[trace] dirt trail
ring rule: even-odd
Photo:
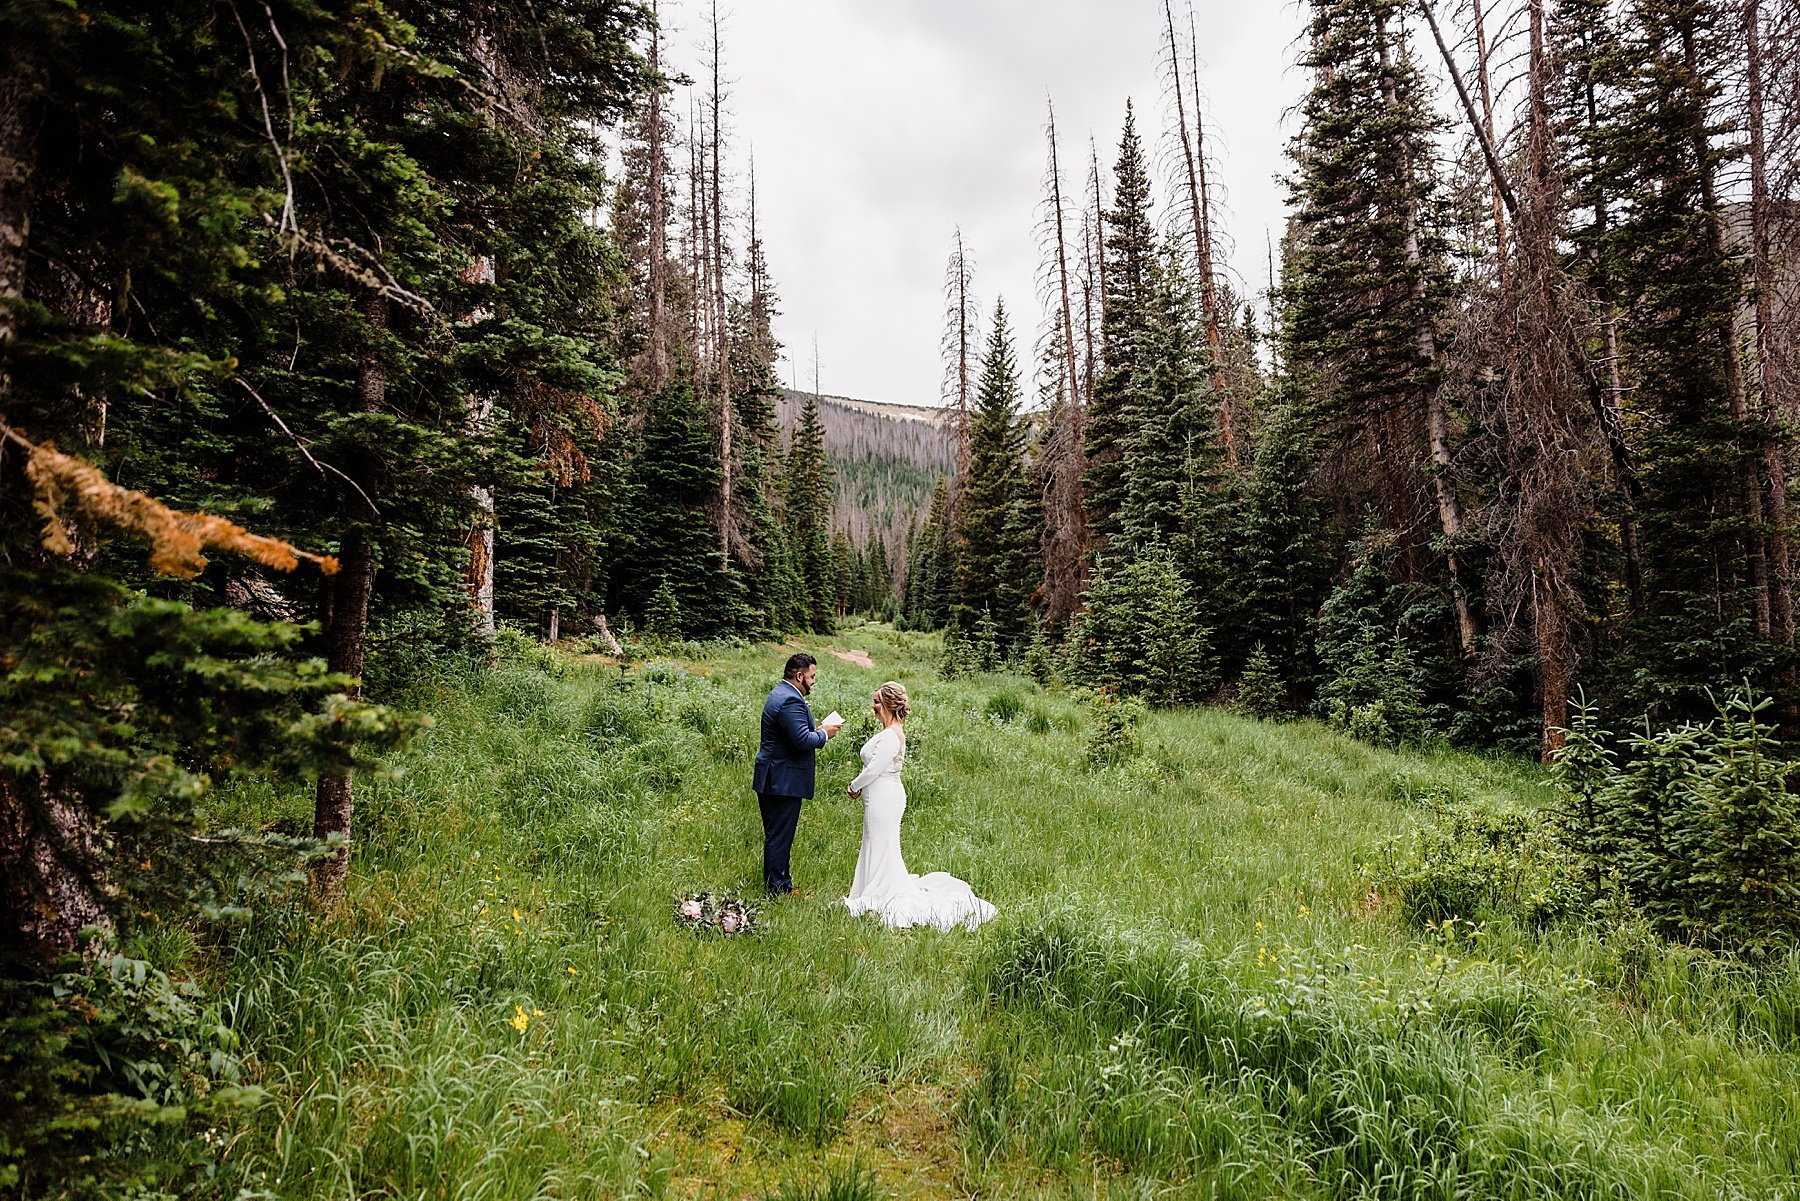
[[[867,652],[859,649],[848,651],[832,648],[830,653],[841,660],[866,668],[874,668],[875,664]]]

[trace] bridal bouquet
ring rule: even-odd
[[[753,932],[759,928],[756,909],[734,894],[715,896],[712,892],[703,891],[679,895],[675,902],[675,915],[678,923],[697,932],[716,932],[723,935],[733,935]]]

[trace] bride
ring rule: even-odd
[[[872,708],[883,728],[860,748],[864,767],[848,787],[850,797],[863,799],[864,811],[862,840],[851,890],[843,902],[852,914],[877,913],[889,927],[929,925],[944,931],[960,925],[972,929],[995,915],[995,906],[975,895],[967,883],[943,871],[918,876],[909,873],[900,847],[899,826],[907,801],[900,774],[905,752],[904,721],[911,709],[905,687],[890,680],[874,693]]]

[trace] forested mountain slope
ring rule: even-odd
[[[821,394],[817,399],[825,432],[825,447],[836,471],[836,525],[847,529],[860,546],[879,532],[889,547],[904,547],[909,526],[924,516],[936,478],[953,472],[955,450],[950,430],[940,423],[939,409]],[[781,424],[789,431],[797,424],[807,393],[785,388],[778,404]]]

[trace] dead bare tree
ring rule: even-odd
[[[1763,419],[1773,427],[1763,452],[1762,488],[1768,522],[1766,546],[1771,633],[1780,644],[1794,646],[1795,634],[1788,504],[1787,431],[1794,417],[1792,397],[1784,369],[1786,364],[1775,316],[1776,283],[1768,164],[1766,71],[1761,0],[1744,0],[1742,11],[1747,148],[1750,170],[1751,264],[1754,306],[1756,364]]]
[[[713,332],[711,356],[720,452],[721,476],[719,499],[719,533],[721,552],[729,564],[736,543],[743,540],[735,533],[733,410],[731,392],[730,344],[726,274],[725,212],[722,175],[724,93],[722,79],[721,24],[717,0],[712,0],[710,11],[711,48],[710,63],[711,85],[709,99],[711,134],[710,180],[711,288],[708,298]]]
[[[665,89],[660,73],[660,49],[662,38],[658,0],[652,0],[650,40],[648,61],[653,80],[647,103],[646,123],[648,164],[648,214],[649,370],[648,385],[651,395],[658,395],[667,382],[669,370],[666,306],[667,300],[667,211],[663,100]]]
[[[1083,404],[1092,403],[1096,382],[1103,366],[1096,329],[1096,318],[1104,313],[1106,275],[1105,271],[1102,181],[1095,142],[1090,134],[1089,175],[1087,193],[1092,207],[1084,207],[1083,221],[1084,309],[1084,363]]]
[[[1581,349],[1566,313],[1575,303],[1557,245],[1564,194],[1554,158],[1555,129],[1548,99],[1551,69],[1545,44],[1544,0],[1529,0],[1529,42],[1522,170],[1514,218],[1513,264],[1502,292],[1505,367],[1499,426],[1503,436],[1505,520],[1499,542],[1501,565],[1497,586],[1505,602],[1496,607],[1504,613],[1528,612],[1539,681],[1542,756],[1549,761],[1562,747],[1574,674],[1574,634],[1582,608],[1577,583],[1583,529],[1591,515],[1586,502],[1582,453],[1585,442]]]
[[[1194,125],[1189,127],[1180,47],[1173,18],[1172,0],[1164,0],[1170,77],[1173,87],[1192,226],[1197,278],[1201,293],[1202,318],[1210,356],[1209,377],[1218,411],[1218,428],[1227,468],[1235,471],[1240,463],[1234,428],[1233,401],[1224,369],[1223,341],[1217,289],[1207,172],[1204,154],[1204,121],[1200,110],[1196,40],[1192,35],[1192,11],[1190,6],[1190,53],[1194,99]]]
[[[942,343],[946,369],[943,395],[950,408],[956,445],[956,479],[951,490],[952,513],[959,511],[961,491],[967,478],[970,448],[970,394],[977,316],[973,291],[973,263],[959,226],[955,230],[952,250],[946,269],[944,285],[946,306],[945,327]]]
[[[1042,551],[1044,574],[1040,589],[1046,621],[1054,628],[1066,628],[1080,602],[1083,565],[1087,557],[1087,533],[1081,486],[1083,470],[1084,399],[1077,355],[1060,159],[1053,106],[1047,101],[1047,227],[1053,251],[1049,264],[1053,277],[1043,281],[1054,305],[1051,336],[1045,348],[1046,368],[1055,374],[1043,384],[1050,401],[1044,418],[1047,424],[1039,473],[1044,487]]]

